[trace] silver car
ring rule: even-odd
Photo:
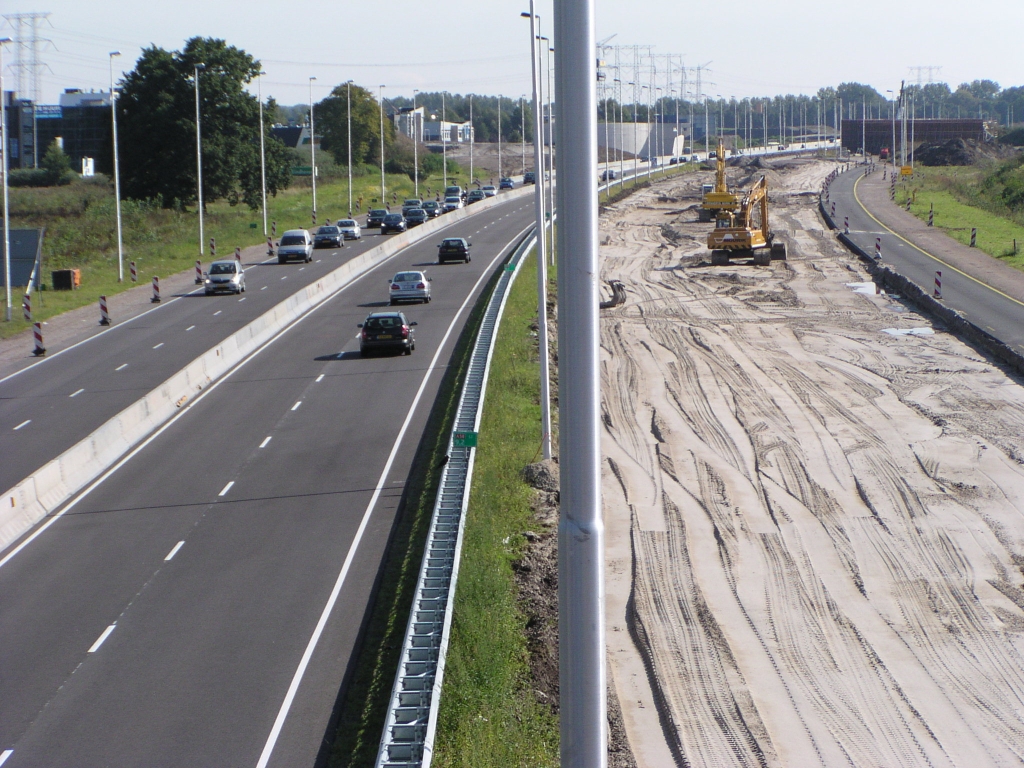
[[[204,285],[205,295],[211,295],[221,291],[233,293],[245,293],[244,269],[239,261],[232,259],[212,262],[208,272],[205,276]]]
[[[279,263],[283,264],[292,259],[297,259],[307,263],[312,262],[313,248],[313,239],[305,229],[297,229],[284,232],[279,242],[277,253]]]
[[[402,301],[416,301],[427,303],[431,302],[431,279],[422,272],[418,271],[404,271],[396,274],[390,282],[389,304],[394,305]]]
[[[337,226],[341,231],[345,239],[357,240],[361,239],[361,228],[357,221],[353,219],[342,219],[337,221]]]
[[[461,197],[452,195],[453,196],[446,196],[444,200],[444,207],[445,213],[463,208],[463,203]]]
[[[497,194],[497,189],[492,185],[485,185],[481,188],[486,198],[487,197],[495,197]]]

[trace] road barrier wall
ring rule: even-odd
[[[137,401],[113,417],[75,445],[44,465],[0,496],[0,551],[13,542],[116,464],[120,459],[181,410],[188,407],[201,393],[301,317],[369,271],[385,262],[407,246],[419,242],[452,225],[514,198],[533,194],[533,187],[523,187],[444,215],[406,232],[393,236],[384,243],[346,262],[328,274],[303,288],[210,349]]]

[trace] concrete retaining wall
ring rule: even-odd
[[[407,246],[425,239],[442,229],[514,198],[534,194],[533,186],[521,188],[444,215],[399,235],[355,258],[297,292],[216,345],[140,399],[110,419],[89,435],[0,496],[0,551],[93,481],[212,384],[298,319],[362,275],[383,263]]]

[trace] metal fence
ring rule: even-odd
[[[524,258],[536,241],[536,234],[528,234],[515,250],[503,270],[486,308],[471,356],[448,447],[448,461],[443,467],[422,562],[375,768],[428,768],[431,762],[452,616],[464,527],[475,454],[475,436],[478,431],[495,336],[511,286]]]

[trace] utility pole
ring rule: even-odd
[[[121,55],[120,51],[113,51],[108,54],[108,59],[110,71],[110,93],[112,124],[112,135],[115,185],[117,246],[118,250],[118,283],[123,282],[123,248],[119,166],[119,157],[117,123],[116,98],[112,69],[113,65],[113,59]]]
[[[604,607],[604,533],[601,499],[600,403],[597,187],[592,177],[597,164],[595,26],[594,0],[562,0],[554,4],[556,49],[559,166],[558,207],[562,215],[558,236],[559,279],[558,292],[560,349],[560,430],[559,611],[560,755],[561,768],[604,768],[607,764],[607,694]]]
[[[312,191],[312,219],[313,225],[317,223],[316,179],[315,146],[314,109],[312,97],[312,84],[316,79],[315,75],[309,78],[309,112],[311,161],[312,165],[311,169]]]
[[[347,88],[347,138],[348,182],[348,216],[352,217],[352,205],[353,201],[352,182],[352,142],[351,119],[351,86],[353,81],[349,80],[346,84]]]
[[[379,85],[379,92],[380,118],[380,160],[381,182],[381,205],[387,208],[386,201],[385,172],[384,163],[385,165],[384,152],[384,108],[383,91],[384,85]]]
[[[4,19],[14,31],[15,61],[12,67],[17,73],[17,93],[23,97],[27,94],[31,100],[33,106],[32,145],[33,168],[39,168],[39,158],[37,120],[37,107],[41,92],[40,86],[42,70],[50,68],[39,60],[41,46],[52,45],[52,40],[40,37],[39,29],[41,22],[49,22],[50,12],[4,14]]]
[[[419,199],[418,174],[418,137],[416,127],[417,118],[416,105],[416,96],[420,91],[417,89],[413,89],[413,110],[411,114],[412,123],[411,124],[411,129],[414,146],[414,196]]]
[[[500,179],[502,171],[501,140],[501,106],[502,98],[499,93],[498,100],[498,116],[497,129],[498,147],[497,145],[498,153],[498,174]],[[470,180],[472,183],[472,176]]]
[[[265,143],[265,130],[263,114],[262,87],[262,76],[266,73],[261,70],[257,77],[258,87],[259,112],[258,116],[259,120],[260,144],[261,168],[261,184],[262,206],[263,234],[265,238],[267,235],[267,216],[266,193]]]

